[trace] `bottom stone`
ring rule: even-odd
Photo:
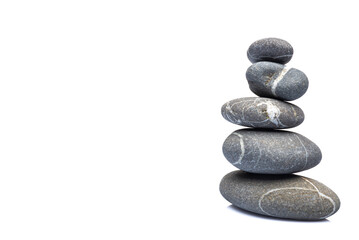
[[[284,175],[265,175],[249,173],[242,171],[235,171],[225,175],[220,184],[220,191],[224,198],[236,206],[245,210],[268,216],[301,220],[318,220],[327,218],[337,212],[340,206],[340,201],[337,195],[330,189],[323,184],[315,180],[301,176],[292,174]]]

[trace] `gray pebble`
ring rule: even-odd
[[[284,64],[288,63],[291,59],[293,55],[293,49],[291,45],[286,41],[281,39],[275,38],[266,38],[254,42],[250,46],[247,52],[248,59],[253,63],[263,61],[277,62],[278,63]]]
[[[258,62],[249,67],[246,73],[246,77],[250,88],[252,92],[261,97],[265,97],[274,98],[287,101],[291,101],[299,98],[304,95],[308,88],[309,83],[306,75],[301,71],[294,68],[287,68],[281,64],[269,62]]]
[[[305,137],[297,133],[288,131],[274,130],[242,129],[234,132],[228,136],[223,145],[223,153],[227,160],[236,167],[242,170],[253,173],[270,174],[287,174],[306,170],[314,167],[320,163],[322,156],[321,151],[317,145]]]
[[[234,205],[245,210],[264,215],[281,218],[285,218],[301,220],[318,220],[327,218],[337,212],[340,207],[340,201],[337,195],[330,189],[323,184],[315,180],[297,175],[263,175],[247,173],[243,171],[235,171],[226,175],[222,180],[220,184],[220,191],[224,198]]]
[[[221,109],[222,116],[227,120],[232,123],[244,126],[260,128],[281,129],[295,127],[301,124],[304,120],[304,112],[296,105],[269,98],[251,97],[247,97],[245,98],[241,98],[235,99],[224,104]]]

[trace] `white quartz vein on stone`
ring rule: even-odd
[[[239,119],[239,116],[235,114],[232,108],[236,105],[238,104],[242,104],[248,102],[253,102],[253,100],[251,99],[241,99],[237,101],[236,101],[231,104],[232,101],[226,103],[226,109],[227,111],[225,112],[227,117],[231,122],[236,123],[241,125],[244,122],[246,122],[244,116],[245,116],[244,111],[244,105],[242,108],[242,119]],[[232,113],[233,118],[228,115],[228,111],[231,115]]]
[[[275,96],[276,96],[276,93],[275,93],[278,83],[282,80],[285,75],[289,70],[289,69],[285,67],[285,69],[284,67],[278,76],[273,82],[271,89],[272,94]]]
[[[228,111],[231,115],[232,114],[233,117],[235,117],[235,113],[233,112],[232,107],[234,105],[230,106],[230,102],[227,102],[226,105],[226,109],[227,111],[225,113],[228,119],[229,120],[233,122],[237,122],[239,125],[241,122],[239,118],[237,120],[232,118],[232,117],[228,115]]]
[[[304,149],[305,153],[305,163],[302,169],[302,170],[305,169],[306,166],[308,161],[308,152],[306,148],[301,140],[298,136],[299,135],[294,134],[295,137],[296,135],[296,139],[297,138]]]
[[[282,127],[286,127],[286,125],[282,124],[279,119],[281,113],[280,109],[271,102],[269,101],[264,101],[258,104],[257,105],[257,106],[266,105],[267,108],[266,109],[268,116],[269,119],[268,120],[273,123],[278,127],[281,125]]]
[[[234,132],[233,135],[237,135],[235,136],[239,137],[239,141],[241,150],[241,153],[238,160],[237,161],[233,163],[233,165],[240,164],[241,164],[241,162],[244,156],[245,151],[243,137],[242,135],[236,132]]]
[[[310,184],[314,187],[316,192],[317,192],[319,196],[325,198],[329,200],[333,206],[333,208],[332,212],[331,212],[327,215],[323,217],[320,218],[323,219],[324,219],[330,216],[335,212],[336,206],[336,205],[333,199],[326,195],[320,192],[318,188],[310,181],[304,177],[300,177],[304,180]]]
[[[242,118],[243,122],[246,122],[250,124],[254,127],[253,123],[252,125],[253,121],[251,121],[247,122],[245,119],[246,114],[243,112],[248,112],[249,110],[250,109],[254,107],[253,103],[257,100],[255,99],[256,100],[251,99],[247,100],[248,99],[244,100],[241,100],[241,103],[243,103],[242,112]],[[252,106],[251,104],[248,104],[248,102],[252,102]],[[243,104],[246,103],[246,105]]]
[[[261,99],[262,98],[256,98],[254,99],[241,99],[232,103],[231,102],[231,101],[226,103],[226,105],[225,109],[226,109],[225,113],[228,120],[239,125],[248,124],[253,127],[257,127],[257,126],[253,124],[258,124],[268,122],[268,121],[273,123],[274,124],[278,127],[288,127],[282,123],[281,122],[279,118],[281,113],[280,109],[274,104],[270,101]],[[247,112],[252,108],[253,108],[257,107],[262,105],[266,105],[266,110],[269,118],[262,121],[253,121],[251,120],[247,121],[245,117],[246,116],[245,112]],[[241,114],[236,115],[234,111],[233,112],[233,107],[238,104],[242,104],[241,109]]]
[[[270,216],[272,216],[274,215],[270,214],[263,209],[261,205],[261,203],[265,196],[273,192],[283,190],[289,190],[293,189],[298,190],[304,190],[317,192],[316,190],[300,187],[288,187],[284,188],[278,188],[272,189],[268,191],[261,196],[259,200],[258,205],[261,210],[261,211]]]

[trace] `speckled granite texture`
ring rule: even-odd
[[[293,55],[293,49],[291,45],[286,41],[281,39],[275,38],[266,38],[254,42],[250,46],[247,52],[247,56],[249,60],[253,63],[263,61],[277,62],[278,63],[284,64],[288,63],[291,59]]]
[[[291,101],[297,99],[304,95],[308,89],[309,83],[307,76],[301,71],[297,69],[293,68],[288,68],[281,64],[269,62],[258,62],[249,67],[246,73],[246,77],[250,88],[252,92],[261,97],[266,97],[280,99],[278,100]]]
[[[317,145],[305,137],[297,133],[288,131],[272,130],[242,129],[234,132],[228,136],[223,145],[223,153],[227,160],[236,167],[247,172],[267,174],[287,174],[307,170],[319,164],[322,158],[321,151]]]
[[[300,125],[304,120],[304,112],[296,105],[269,98],[251,97],[246,98],[240,98],[232,100],[224,104],[221,109],[222,116],[228,121],[235,124],[243,126],[261,128],[280,129],[291,128]]]
[[[288,175],[265,175],[248,173],[239,170],[227,174],[222,180],[220,184],[220,191],[224,198],[236,206],[245,210],[264,215],[276,217],[303,220],[318,220],[326,218],[337,212],[340,206],[340,201],[337,195],[330,189],[323,184],[315,180],[297,175],[292,174]]]

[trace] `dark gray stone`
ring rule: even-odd
[[[318,220],[327,218],[337,212],[340,207],[340,201],[338,197],[333,191],[323,184],[315,180],[297,175],[264,175],[248,173],[241,171],[235,171],[226,175],[222,180],[220,184],[220,191],[224,198],[234,205],[245,210],[264,215],[281,218],[285,218],[301,220]]]
[[[277,62],[278,63],[284,64],[288,63],[291,59],[293,55],[293,49],[291,45],[286,41],[281,39],[275,38],[266,38],[254,42],[250,46],[247,52],[248,59],[253,63],[263,61]]]
[[[268,98],[250,97],[245,98],[239,98],[228,102],[222,106],[221,111],[223,117],[230,122],[238,125],[258,128],[281,129],[295,127],[301,124],[304,120],[304,112],[296,105],[273,99]]]
[[[287,68],[281,64],[269,62],[258,62],[249,67],[246,73],[246,77],[250,88],[252,92],[261,97],[265,97],[274,98],[287,101],[291,101],[299,98],[304,95],[308,88],[309,83],[306,75],[301,71],[294,68]]]
[[[270,130],[246,129],[242,129],[234,132],[228,136],[223,145],[223,153],[227,160],[236,167],[242,170],[253,173],[270,174],[287,174],[306,170],[314,167],[320,163],[322,156],[321,151],[317,145],[302,135],[290,131]]]

